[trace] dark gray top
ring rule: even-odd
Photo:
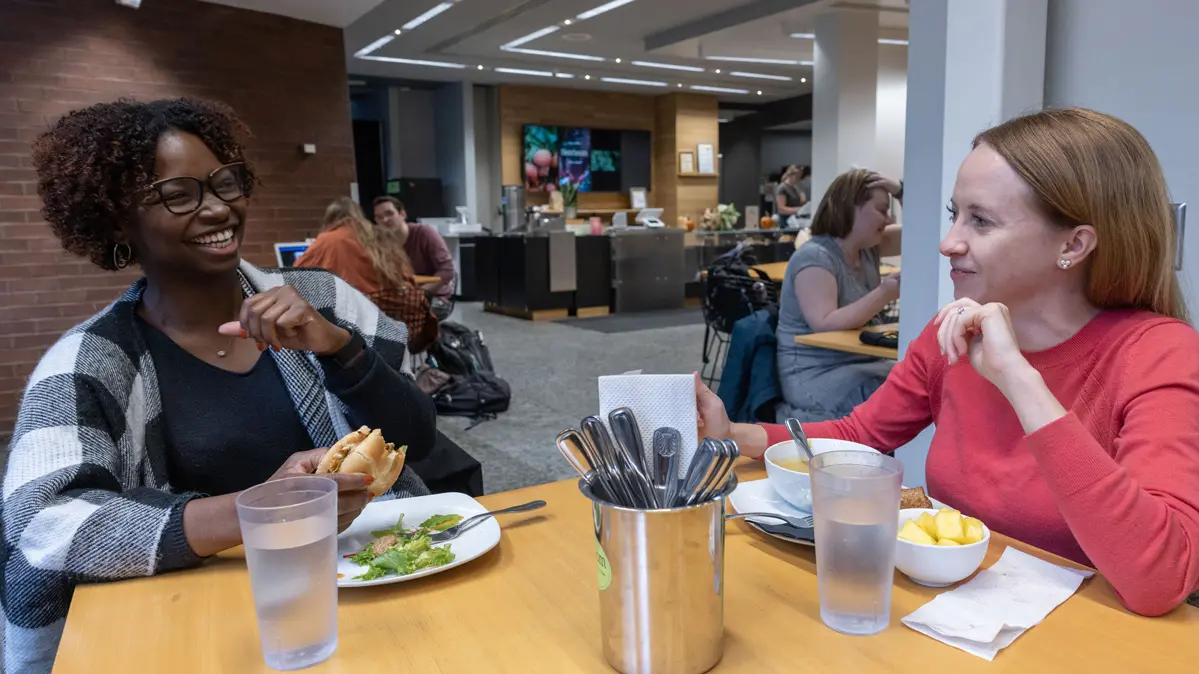
[[[856,273],[850,267],[836,238],[822,235],[813,237],[796,250],[788,262],[780,296],[780,306],[777,333],[779,352],[802,356],[801,361],[814,366],[822,366],[876,360],[872,357],[796,344],[793,337],[815,332],[808,323],[799,307],[795,286],[796,274],[809,267],[818,267],[829,271],[835,278],[837,285],[837,307],[841,308],[853,303],[879,286],[881,280],[879,271],[880,257],[877,248],[866,249],[860,252],[859,268]],[[877,324],[881,321],[876,315],[869,324]]]
[[[798,208],[801,203],[801,195],[800,188],[796,185],[791,185],[786,183],[780,182],[776,189],[776,209],[779,202],[778,200],[780,196],[785,197],[787,207],[794,208]]]

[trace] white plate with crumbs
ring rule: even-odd
[[[444,493],[433,495],[373,502],[368,504],[354,522],[338,536],[338,586],[343,588],[379,585],[413,580],[435,574],[467,563],[483,555],[497,545],[500,539],[500,527],[494,518],[488,518],[448,543],[431,546],[425,559],[443,560],[447,554],[437,550],[448,546],[454,558],[446,563],[419,568],[403,574],[384,566],[405,569],[420,565],[422,544],[403,549],[404,555],[395,554],[380,560],[381,564],[373,575],[384,573],[375,579],[358,579],[372,571],[372,566],[358,564],[348,558],[360,552],[377,538],[373,533],[392,529],[403,516],[402,529],[411,531],[435,516],[460,515],[464,518],[488,511],[483,505],[464,493]]]

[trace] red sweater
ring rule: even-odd
[[[1144,311],[1105,311],[1067,341],[1053,348],[1025,354],[1068,415],[1026,436],[1010,402],[964,360],[951,367],[940,354],[934,325],[927,326],[879,390],[847,418],[804,426],[809,436],[846,439],[890,452],[908,442],[932,422],[937,427],[925,462],[929,494],[979,519],[994,530],[1081,563],[1092,565],[1109,580],[1126,607],[1140,614],[1160,615],[1178,606],[1199,586],[1199,333],[1185,323]],[[771,443],[791,438],[783,426],[766,426]]]

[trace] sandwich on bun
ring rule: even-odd
[[[403,467],[405,459],[406,446],[397,449],[392,443],[385,443],[380,430],[364,426],[342,438],[327,451],[318,465],[316,474],[339,473],[361,473],[373,477],[373,482],[368,486],[371,495],[378,496],[389,490],[398,478]]]

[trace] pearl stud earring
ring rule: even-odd
[[[1072,261],[1068,259],[1059,259],[1057,264],[1060,268],[1064,270],[1068,269],[1072,265]]]

